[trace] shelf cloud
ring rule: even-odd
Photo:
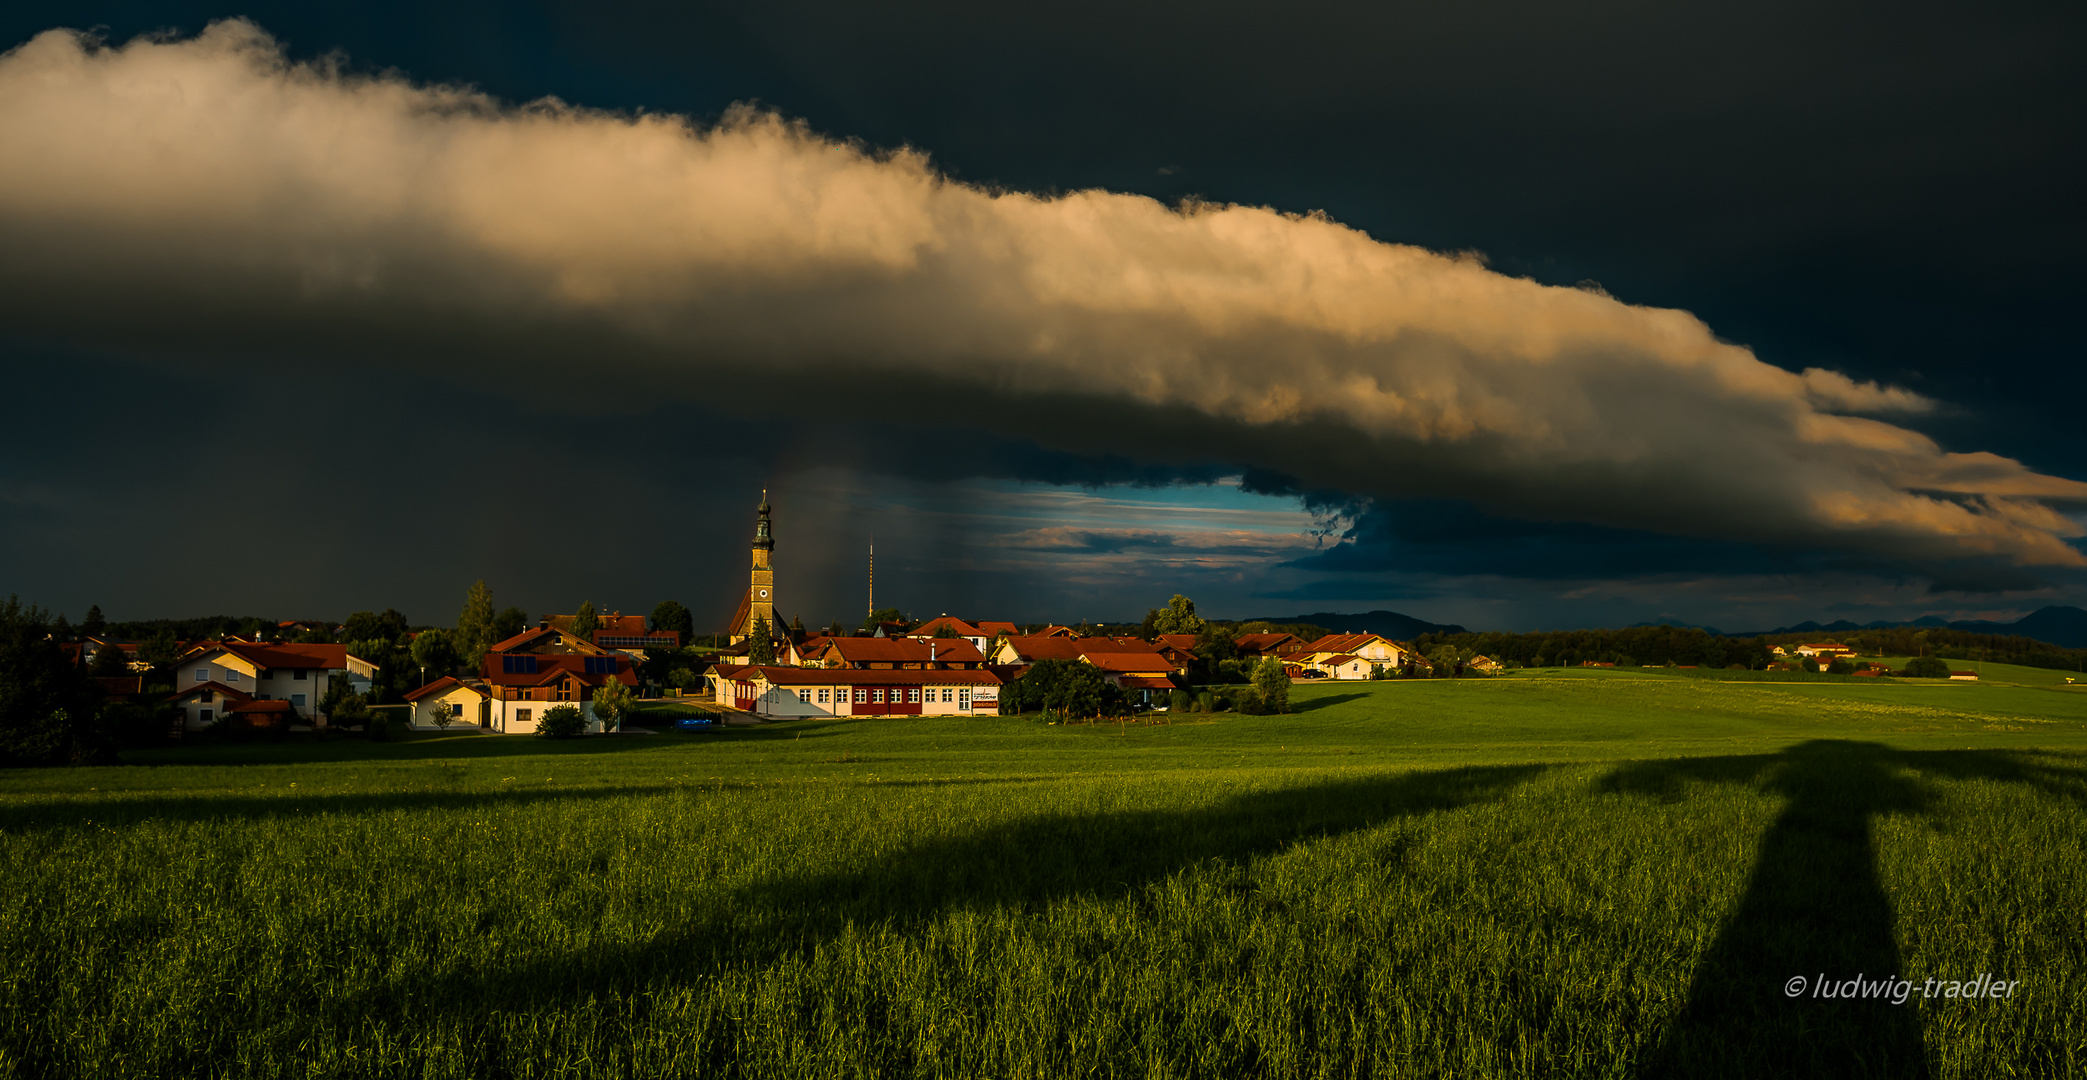
[[[1055,405],[997,410],[993,426],[1048,441],[1065,422],[1056,402],[1094,401],[1112,416],[1149,414],[1171,434],[1160,441],[1136,421],[1089,427],[1080,439],[1114,453],[1178,456],[1184,436],[1203,454],[1361,497],[1455,496],[1508,516],[1850,551],[1910,561],[1976,559],[2020,566],[2081,566],[2080,525],[2058,508],[2087,499],[2087,486],[1990,453],[1954,453],[1892,420],[1935,410],[1923,396],[1817,369],[1793,374],[1723,340],[1688,312],[1634,306],[1594,289],[1546,286],[1490,271],[1482,258],[1383,242],[1320,216],[1085,191],[1047,197],[957,184],[914,151],[876,152],[751,108],[703,126],[676,115],[599,113],[548,100],[514,107],[468,90],[293,61],[256,25],[232,19],[188,39],[142,39],[114,47],[73,31],[49,31],[0,57],[0,299],[12,325],[63,340],[141,348],[261,353],[291,363],[454,365],[461,379],[505,371],[575,393],[678,395],[788,412],[823,385],[872,386],[902,410],[910,391]]]

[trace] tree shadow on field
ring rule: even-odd
[[[1344,835],[1406,817],[1494,802],[1551,767],[1546,764],[1457,768],[1250,793],[1198,809],[1059,814],[1025,819],[965,835],[924,840],[870,866],[763,881],[696,912],[651,939],[469,976],[469,984],[434,987],[409,982],[394,989],[403,999],[429,1004],[496,1001],[526,994],[534,1005],[588,997],[651,983],[686,983],[728,966],[766,966],[810,950],[853,927],[884,926],[910,931],[954,911],[994,909],[1036,912],[1069,898],[1126,896],[1190,867],[1220,862],[1239,865],[1321,838]]]
[[[1353,701],[1362,700],[1370,696],[1363,693],[1348,693],[1299,699],[1291,703],[1292,713],[1306,713]]]
[[[1743,1076],[1922,1077],[1929,1075],[1916,997],[1895,1005],[1889,997],[1830,998],[1825,994],[1856,977],[1873,982],[1907,976],[1896,947],[1891,906],[1879,879],[1871,824],[1878,814],[1928,812],[1935,796],[1917,773],[1958,780],[1978,779],[2027,784],[2049,794],[2087,802],[2087,775],[2020,753],[2000,751],[1902,752],[1872,743],[1818,739],[1772,755],[1643,762],[1622,768],[1602,781],[1604,789],[1678,800],[1690,784],[1723,783],[1762,787],[1789,800],[1764,837],[1747,890],[1693,976],[1681,1013],[1646,1060],[1641,1075],[1663,1077]],[[1785,991],[1799,975],[1805,980],[1795,997]]]

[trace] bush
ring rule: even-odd
[[[578,707],[570,704],[563,704],[547,709],[538,723],[536,734],[551,738],[573,738],[584,734],[587,726],[585,715]]]
[[[1910,660],[1900,674],[1906,677],[1923,678],[1947,678],[1950,673],[1949,665],[1941,659],[1930,657],[1921,657]]]
[[[1825,670],[1827,674],[1843,675],[1852,674],[1855,669],[1854,664],[1846,658],[1836,657],[1827,665]]]
[[[604,732],[614,730],[634,716],[638,710],[637,697],[618,679],[612,678],[595,691],[593,699],[595,717],[602,722]]]
[[[1191,711],[1195,702],[1194,697],[1185,690],[1175,689],[1168,695],[1168,708],[1170,713],[1182,713]]]
[[[1271,656],[1262,658],[1254,667],[1253,680],[1259,705],[1268,713],[1287,713],[1290,680],[1280,659]]]

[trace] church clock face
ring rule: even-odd
[[[768,597],[769,593],[767,589],[759,589],[757,592],[759,598],[765,599]]]

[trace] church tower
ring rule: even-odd
[[[767,620],[773,640],[782,641],[786,635],[774,617],[774,576],[771,559],[774,545],[771,520],[771,509],[765,488],[758,508],[756,530],[751,546],[751,581],[730,621],[727,632],[733,645],[739,644],[749,638],[756,619]]]
[[[747,626],[738,632],[750,632],[753,619],[765,620],[772,629],[775,625],[773,614],[774,609],[772,556],[773,542],[771,519],[771,508],[765,488],[758,508],[756,531],[751,546],[752,564],[749,597],[749,615]]]

